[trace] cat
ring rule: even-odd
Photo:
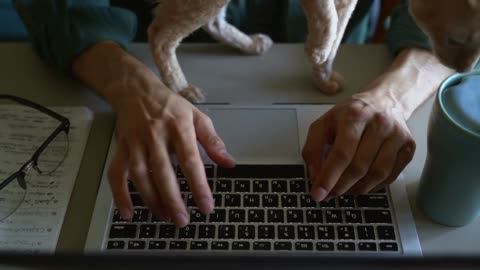
[[[480,53],[480,0],[409,0],[409,10],[416,23],[425,33],[429,37],[435,56],[439,59],[442,64],[459,72],[465,72],[471,70],[479,59]]]
[[[181,69],[176,56],[176,49],[182,40],[191,33],[200,27],[215,39],[244,53],[256,55],[267,52],[272,46],[273,42],[267,35],[263,34],[246,35],[225,20],[226,8],[229,0],[159,0],[154,11],[155,17],[148,29],[148,36],[150,48],[154,61],[158,68],[162,79],[166,86],[184,97],[191,102],[196,103],[205,101],[205,93],[199,88],[188,83]],[[315,85],[324,93],[332,95],[340,91],[343,82],[342,75],[332,70],[332,65],[349,19],[358,0],[299,0],[307,18],[309,34],[305,44],[305,52],[313,67],[312,71]]]

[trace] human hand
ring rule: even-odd
[[[205,171],[197,145],[197,140],[204,148],[206,152],[213,161],[224,167],[233,167],[236,163],[226,150],[224,143],[216,133],[211,119],[179,95],[169,90],[155,76],[142,85],[126,85],[122,84],[114,86],[119,95],[112,104],[117,112],[117,124],[116,129],[117,149],[109,170],[108,175],[114,199],[122,217],[132,219],[133,207],[128,191],[127,178],[133,182],[146,206],[150,208],[153,214],[164,219],[172,219],[177,226],[184,227],[189,221],[189,216],[180,192],[177,180],[170,158],[170,153],[175,153],[183,172],[186,177],[196,203],[202,213],[207,214],[213,211],[214,203],[212,195],[206,179]],[[125,96],[121,92],[129,92]]]
[[[416,146],[403,115],[397,110],[391,107],[377,105],[365,99],[359,94],[337,105],[318,119],[310,126],[303,152],[303,157],[308,167],[313,184],[311,193],[313,200],[320,201],[347,193],[352,194],[361,194],[380,189],[394,181],[413,157]],[[324,155],[327,150],[328,154]]]

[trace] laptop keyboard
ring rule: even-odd
[[[304,167],[300,165],[238,165],[233,169],[226,169],[206,164],[205,169],[215,201],[215,211],[208,215],[203,215],[196,206],[184,176],[177,167],[177,175],[183,198],[190,212],[190,224],[183,228],[176,228],[173,224],[156,219],[144,205],[133,185],[129,184],[132,200],[135,208],[133,219],[129,221],[122,220],[117,209],[113,207],[111,215],[108,236],[104,244],[104,250],[193,251],[225,251],[274,252],[278,251],[303,252],[384,253],[393,254],[402,252],[393,212],[389,191],[385,189],[378,192],[355,196],[342,196],[318,203],[312,200],[309,194],[311,183],[306,177]]]

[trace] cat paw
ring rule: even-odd
[[[332,71],[329,76],[319,75],[318,73],[314,73],[314,81],[317,88],[323,93],[329,95],[333,95],[341,91],[342,87],[343,87],[344,81],[343,76],[338,73],[334,71]]]
[[[257,34],[249,36],[252,40],[252,44],[248,49],[247,47],[246,53],[250,54],[259,55],[264,53],[269,50],[272,46],[273,42],[269,36],[262,34]]]
[[[178,94],[179,94],[186,99],[192,103],[201,103],[206,101],[206,96],[204,92],[204,91],[197,87],[193,86],[189,86],[179,91]]]
[[[318,46],[312,46],[312,44],[308,43],[306,43],[305,48],[305,53],[310,60],[312,64],[318,64],[326,62],[330,52],[329,50],[321,48]]]

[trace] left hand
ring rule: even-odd
[[[375,105],[358,95],[354,96],[343,102],[338,104],[318,119],[310,126],[303,152],[303,157],[308,167],[313,184],[311,194],[313,199],[317,201],[327,200],[346,193],[353,194],[361,194],[380,189],[393,182],[413,157],[416,146],[402,113],[391,107]],[[329,150],[327,145],[332,145]],[[327,150],[328,154],[324,155]]]

